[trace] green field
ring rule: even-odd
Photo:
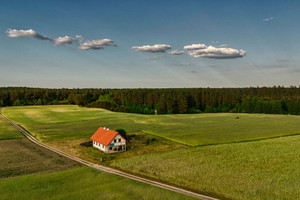
[[[80,167],[78,168],[43,174],[38,174],[27,176],[5,179],[0,180],[0,199],[24,199],[28,200],[43,199],[51,199],[55,200],[59,199],[63,200],[74,199],[144,199],[171,199],[169,200],[178,199],[196,199],[191,197],[145,184],[117,176],[105,173],[86,167]]]
[[[244,143],[224,144],[208,146],[203,146],[185,149],[177,150],[165,153],[159,153],[133,157],[113,162],[112,166],[138,174],[148,176],[195,190],[203,193],[212,194],[217,194],[230,199],[277,199],[300,199],[300,136],[292,136],[287,137]]]
[[[37,145],[25,138],[13,127],[4,121],[0,121],[1,127],[5,127],[0,130],[0,135],[4,137],[0,141],[0,199],[68,199],[162,199],[194,199],[194,198],[174,192],[166,190],[110,174],[101,172],[91,168],[85,167],[79,167],[80,164]]]
[[[36,173],[42,173],[60,170],[75,167],[80,165],[78,163],[66,158],[46,149],[35,144],[25,138],[18,139],[0,140],[0,179],[9,177],[25,175]]]
[[[0,120],[0,140],[10,139],[21,138],[24,136],[11,125],[10,124],[5,122],[1,119]]]
[[[169,115],[147,115],[113,112],[101,109],[91,108],[86,108],[70,105],[64,106],[38,106],[16,107],[7,107],[2,110],[3,114],[9,119],[23,126],[39,139],[43,141],[88,138],[96,131],[99,126],[109,127],[111,129],[124,128],[129,132],[139,132],[141,131],[166,138],[174,141],[193,146],[202,145],[235,142],[282,136],[287,135],[300,134],[299,126],[300,116],[284,115],[246,114],[239,114],[240,119],[236,119],[237,114],[224,113]]]
[[[14,127],[8,123],[0,119],[0,179],[9,177],[25,175],[36,173],[47,172],[65,169],[74,167],[79,166],[79,164],[50,151],[31,142],[27,139]]]
[[[136,147],[116,156],[104,164],[126,171],[160,180],[206,194],[223,198],[238,199],[300,199],[300,134],[300,116],[285,115],[239,114],[240,119],[236,119],[236,114],[225,113],[217,114],[161,115],[157,116],[110,112],[102,109],[88,108],[83,108],[76,106],[32,106],[28,107],[8,107],[3,109],[4,115],[26,128],[38,138],[55,147],[60,148],[74,155],[93,161],[99,160],[100,152],[90,147],[80,147],[80,143],[87,140],[100,125],[113,129],[124,128],[132,134],[137,134],[136,139],[131,145]],[[151,139],[153,135],[161,136],[148,145],[144,144],[146,138]],[[162,139],[161,137],[170,139],[190,146],[182,145]],[[260,139],[276,137],[272,139],[256,141]],[[108,198],[122,198],[120,197],[108,196]],[[254,140],[251,142],[239,142],[248,140]],[[56,186],[46,186],[51,189]],[[152,133],[152,136],[146,133]],[[278,137],[291,135],[287,137]]]

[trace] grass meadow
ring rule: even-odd
[[[227,113],[194,114],[162,115],[147,115],[111,112],[107,110],[94,108],[85,108],[72,105],[61,105],[59,106],[41,106],[9,107],[3,108],[2,113],[9,119],[21,125],[42,141],[88,138],[96,131],[99,126],[109,127],[111,129],[123,128],[130,132],[143,132],[148,133],[169,139],[173,141],[192,146],[225,143],[254,140],[289,135],[300,134],[299,126],[300,116],[288,115],[241,114],[239,114],[239,119],[236,118],[237,114]]]
[[[168,199],[172,200],[179,199],[177,200],[185,199],[187,200],[196,198],[191,197],[138,182],[128,179],[98,171],[94,169],[86,167],[78,167],[71,169],[65,170],[43,174],[37,174],[0,180],[0,199],[24,199],[29,200],[42,199],[49,200],[88,199],[140,199],[144,200],[149,199]]]
[[[23,135],[13,127],[13,126],[6,122],[1,119],[0,120],[0,140],[10,139],[21,138],[23,137]]]
[[[141,175],[148,176],[181,186],[190,188],[199,192],[210,194],[216,194],[231,199],[277,199],[300,199],[300,136],[285,137],[265,140],[252,142],[225,144],[206,146],[194,147],[186,149],[182,149],[164,153],[158,153],[134,157],[115,161],[112,166]]]

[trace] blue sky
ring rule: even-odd
[[[66,87],[71,88],[77,87],[82,88],[90,87],[99,88],[180,87],[239,87],[285,85],[283,86],[299,85],[300,67],[300,21],[300,1],[186,1],[143,1],[11,1],[1,2],[0,9],[0,87],[7,86],[51,87],[58,88]],[[186,50],[193,44],[206,46],[202,48]],[[49,38],[49,40],[38,39],[37,34]],[[180,55],[170,54],[177,49]],[[77,39],[76,35],[82,36],[84,40]],[[24,37],[24,33],[32,35]],[[68,38],[56,39],[64,36]],[[69,43],[64,43],[69,38]]]

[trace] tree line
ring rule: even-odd
[[[37,88],[15,87],[4,87],[0,88],[0,107],[9,106],[42,105],[75,104],[81,106],[104,108],[112,111],[123,112],[149,114],[154,114],[156,110],[160,114],[172,114],[199,113],[203,112],[207,113],[228,112],[280,114],[300,114],[300,87],[290,86],[291,87],[276,86],[271,87],[230,88],[191,88],[145,89],[57,89]]]

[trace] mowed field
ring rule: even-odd
[[[3,108],[2,113],[9,119],[21,125],[42,141],[88,138],[96,131],[99,126],[103,126],[112,129],[123,128],[130,132],[145,132],[162,137],[184,144],[192,146],[225,143],[253,140],[289,135],[293,135],[300,134],[299,126],[300,116],[286,115],[243,114],[239,114],[239,119],[236,118],[237,114],[227,113],[192,114],[174,115],[147,115],[113,112],[102,109],[90,108],[84,108],[72,105],[63,105],[61,106],[41,106],[9,107]]]
[[[159,188],[149,185],[128,179],[98,171],[94,169],[86,167],[80,167],[76,168],[43,174],[36,174],[28,176],[19,177],[0,180],[0,199],[20,199],[33,200],[38,199],[57,200],[80,199],[122,199],[126,200],[135,199],[146,199],[144,200],[161,199],[180,200],[182,199],[191,200],[195,198]]]

